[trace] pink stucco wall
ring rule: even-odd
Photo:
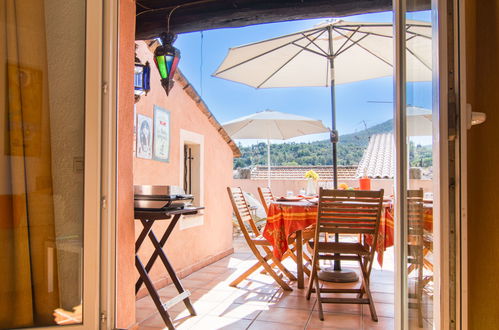
[[[232,251],[232,227],[231,216],[232,212],[227,196],[226,187],[232,185],[232,174],[233,154],[231,149],[205,115],[200,110],[197,103],[185,92],[182,85],[177,82],[167,97],[160,83],[160,79],[154,64],[151,52],[143,41],[138,41],[137,56],[142,62],[148,61],[152,64],[151,77],[151,91],[136,104],[136,112],[153,118],[153,110],[154,104],[170,112],[170,159],[168,163],[133,157],[133,184],[138,185],[142,184],[161,185],[172,185],[183,186],[180,169],[183,156],[180,152],[180,129],[203,135],[204,139],[204,200],[201,204],[206,208],[204,212],[204,224],[194,227],[182,230],[177,225],[165,247],[166,252],[175,269],[180,271],[183,276],[194,270],[197,265],[203,265]],[[153,281],[159,286],[165,285],[168,281],[168,276],[162,266],[158,262],[151,272]],[[141,259],[146,260],[152,251],[152,245],[147,240],[140,252]],[[155,224],[154,231],[158,233],[163,233],[169,221]],[[137,221],[135,232],[138,236],[142,227]]]
[[[117,128],[118,132],[117,155],[118,162],[117,175],[117,242],[116,303],[116,328],[128,328],[134,325],[135,321],[134,262],[134,235],[133,212],[133,184],[132,180],[133,168],[132,148],[133,134],[133,106],[134,102],[133,89],[134,50],[135,24],[135,0],[121,0],[119,8],[119,53],[118,88],[118,116]]]

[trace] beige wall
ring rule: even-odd
[[[499,129],[499,4],[497,0],[493,1],[466,0],[466,35],[468,99],[475,111],[486,112],[487,122],[471,129],[468,136],[468,197],[469,217],[468,224],[469,292],[468,310],[470,329],[499,329],[499,287],[497,280],[499,273],[499,215],[497,206],[499,202]]]
[[[135,184],[172,185],[183,186],[183,178],[180,170],[183,163],[183,155],[180,148],[180,130],[185,130],[202,136],[204,140],[204,200],[200,201],[201,205],[205,206],[203,224],[182,230],[180,225],[176,227],[166,245],[165,249],[175,269],[184,271],[185,275],[193,265],[199,265],[232,251],[232,236],[231,209],[227,199],[226,187],[232,185],[232,171],[233,157],[232,150],[198,107],[197,103],[183,90],[183,86],[178,81],[167,97],[160,83],[159,76],[153,61],[152,55],[144,42],[138,42],[137,56],[144,63],[148,60],[153,66],[151,73],[151,91],[136,104],[136,113],[152,117],[154,104],[170,112],[170,162],[162,162],[154,160],[135,158],[133,162],[134,168],[133,179]],[[165,269],[159,263],[151,270],[153,280],[159,286],[164,285],[168,279]],[[147,241],[140,253],[141,258],[146,258],[152,253],[152,245]],[[169,220],[155,224],[154,230],[161,233],[165,230]],[[140,233],[141,226],[137,221],[136,226],[136,236]]]

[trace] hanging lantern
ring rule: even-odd
[[[161,83],[167,94],[168,95],[170,91],[174,84],[173,77],[175,72],[177,68],[180,57],[180,51],[176,48],[172,46],[173,43],[176,39],[176,35],[169,33],[162,33],[160,36],[161,41],[161,45],[157,47],[154,53],[154,60],[158,69],[161,79]]]

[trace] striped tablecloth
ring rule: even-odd
[[[263,232],[263,236],[272,244],[274,256],[280,260],[288,248],[288,237],[294,233],[316,223],[318,206],[307,202],[275,202],[270,204],[266,225]],[[378,262],[382,267],[383,261],[383,254],[386,249],[394,245],[394,223],[393,204],[389,203],[385,203],[381,219],[378,240],[376,249]],[[425,208],[424,228],[431,233],[433,223],[432,208]],[[372,244],[372,237],[366,237],[367,244]]]
[[[288,249],[288,237],[292,234],[299,230],[303,230],[307,227],[316,223],[318,211],[318,205],[307,202],[274,202],[270,204],[267,218],[267,222],[262,235],[272,244],[274,256],[280,260],[282,256]]]

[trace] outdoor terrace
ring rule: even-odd
[[[243,281],[237,289],[229,286],[231,281],[256,261],[242,238],[234,240],[235,253],[220,260],[190,275],[182,280],[183,285],[192,292],[191,300],[199,316],[191,317],[181,302],[170,310],[175,326],[179,329],[319,329],[327,328],[356,329],[394,329],[394,304],[393,259],[392,248],[386,252],[382,271],[376,262],[371,277],[371,285],[379,319],[377,323],[372,321],[367,306],[354,305],[324,304],[325,321],[319,321],[315,293],[309,302],[305,297],[306,289],[297,289],[295,282],[292,286],[293,292],[285,292],[267,275],[255,273],[250,277],[251,281]],[[137,319],[140,330],[164,329],[164,324],[150,297],[148,296],[137,301],[136,308]],[[171,285],[158,291],[164,300],[175,296],[175,289]],[[290,270],[297,269],[292,260],[284,263]],[[350,287],[359,285],[353,282],[352,284],[333,284],[337,286]],[[432,326],[425,319],[425,328]],[[326,287],[332,285],[324,281]],[[426,310],[431,307],[425,305]]]

